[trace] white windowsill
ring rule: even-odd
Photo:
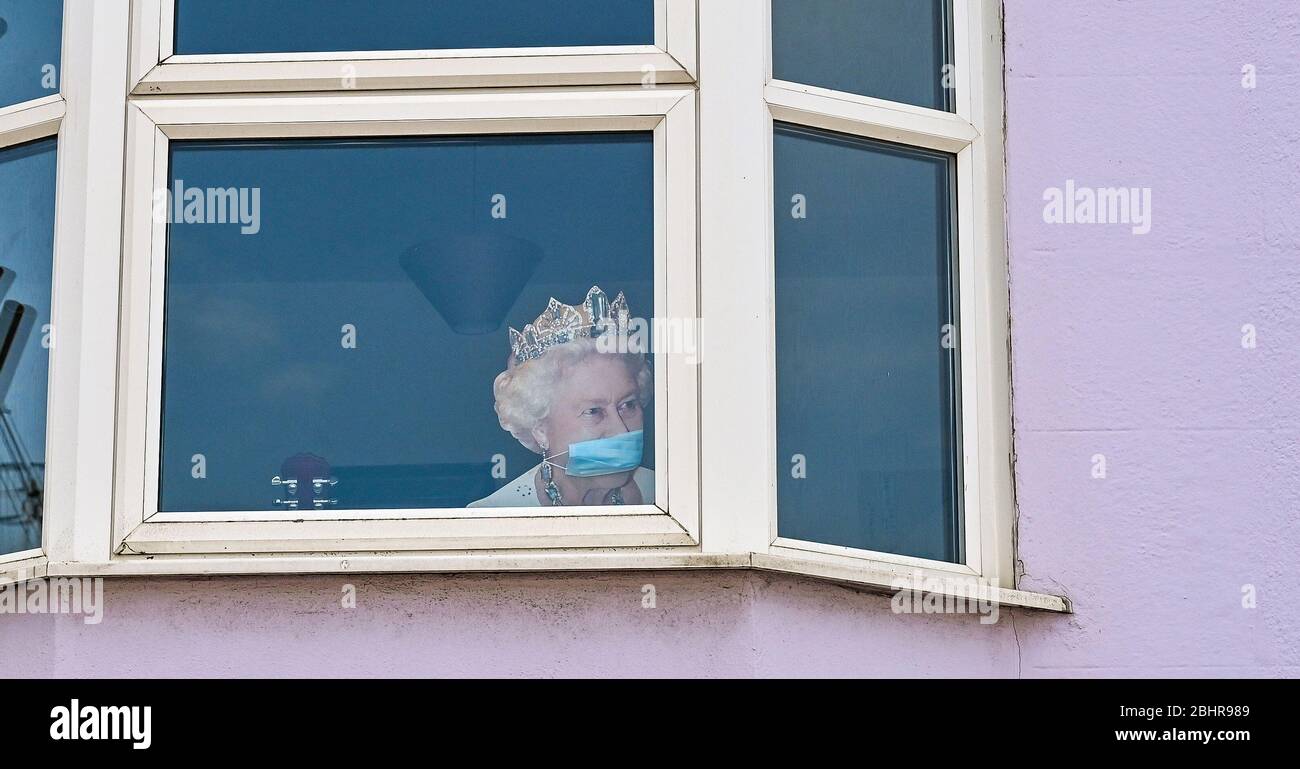
[[[897,572],[866,566],[835,565],[785,556],[755,553],[711,554],[688,552],[536,554],[524,552],[464,554],[250,555],[209,557],[173,556],[116,558],[102,563],[58,562],[37,564],[30,560],[0,566],[0,583],[14,578],[22,564],[28,578],[51,577],[186,576],[417,573],[496,573],[748,569],[797,575],[886,594],[896,593]],[[979,596],[1001,606],[1060,613],[1071,613],[1070,600],[1061,596],[1003,588]],[[970,597],[953,586],[927,587],[922,593],[958,597]]]

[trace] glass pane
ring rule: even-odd
[[[953,156],[803,128],[778,124],[774,141],[779,517],[781,537],[947,561],[961,560],[959,497],[954,310]]]
[[[622,45],[651,45],[654,41],[654,0],[371,0],[364,2],[353,0],[176,0],[175,52],[182,54],[305,52]]]
[[[51,138],[0,150],[0,284],[0,423],[0,555],[40,547],[43,509],[49,334],[55,206],[56,140]]]
[[[950,73],[950,0],[772,0],[773,74],[778,79],[952,112],[951,89],[944,87],[945,75]]]
[[[6,0],[0,3],[0,108],[57,93],[61,50],[61,28],[63,3],[59,0]]]
[[[162,511],[415,508],[549,504],[539,455],[544,444],[560,500],[565,505],[653,502],[652,374],[647,356],[604,349],[590,336],[569,341],[525,328],[547,310],[549,298],[580,306],[596,285],[611,305],[622,291],[632,316],[653,316],[653,140],[651,132],[635,133],[337,140],[172,142],[170,202],[160,198],[154,214],[170,218],[166,280],[160,499]],[[510,327],[531,336],[516,363]],[[584,334],[590,317],[583,308],[576,323]]]

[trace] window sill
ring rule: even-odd
[[[751,569],[801,575],[806,577],[893,595],[898,591],[901,583],[912,584],[911,572],[883,568],[867,564],[843,565],[783,556],[754,553],[751,557]],[[1014,607],[1056,613],[1073,613],[1070,601],[1067,597],[991,586],[981,586],[973,593],[969,582],[958,576],[940,580],[926,579],[918,591],[923,597],[927,595],[984,601],[1004,607]]]
[[[0,563],[0,587],[20,580],[37,579],[47,576],[47,559],[38,549],[6,556]]]
[[[253,555],[205,557],[182,556],[122,557],[99,563],[49,562],[34,570],[27,560],[25,578],[52,577],[192,576],[411,573],[496,573],[753,569],[757,571],[786,573],[884,594],[895,594],[902,576],[896,571],[865,565],[835,565],[785,556],[755,553],[712,554],[685,552],[598,552],[542,554],[529,552],[476,554]],[[1065,597],[1004,588],[984,588],[974,597],[956,581],[948,583],[926,583],[920,591],[923,595],[975,599],[1002,606],[1057,613],[1072,613],[1070,602]],[[18,575],[19,563],[0,565],[0,583]]]

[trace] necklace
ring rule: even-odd
[[[542,462],[541,475],[545,483],[544,490],[552,506],[561,506],[565,504],[562,496],[554,481],[552,471],[548,462]],[[615,488],[609,495],[610,503],[614,505],[623,505],[625,502],[620,488]]]

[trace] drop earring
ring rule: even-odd
[[[562,506],[564,503],[558,488],[554,482],[553,477],[553,473],[550,462],[545,458],[546,446],[541,446],[544,456],[541,469],[541,476],[544,483],[544,490],[552,506]]]

